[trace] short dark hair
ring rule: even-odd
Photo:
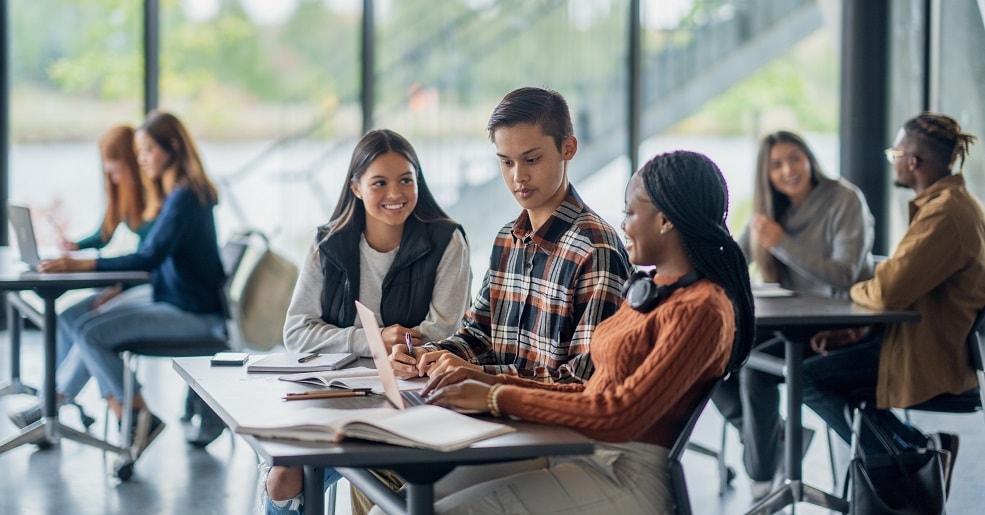
[[[494,142],[495,131],[501,128],[514,126],[523,123],[539,125],[545,134],[552,137],[559,152],[565,139],[574,135],[573,124],[567,102],[561,94],[552,90],[533,87],[522,87],[508,93],[492,111],[487,126],[489,140]]]

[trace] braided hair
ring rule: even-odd
[[[728,195],[726,182],[718,167],[707,157],[696,152],[678,151],[656,156],[646,163],[639,172],[651,201],[672,223],[681,236],[688,258],[699,273],[724,289],[735,310],[736,334],[726,374],[732,374],[741,367],[750,352],[755,333],[753,301],[747,264],[741,249],[731,236],[725,223],[727,213]]]
[[[970,145],[976,142],[976,136],[961,131],[961,127],[956,120],[946,115],[928,112],[924,112],[906,122],[903,127],[907,135],[915,141],[921,148],[924,159],[931,159],[945,165],[949,170],[960,157],[960,171],[968,154]]]

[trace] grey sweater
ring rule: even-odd
[[[284,333],[285,347],[292,352],[355,352],[367,358],[370,353],[360,321],[357,316],[348,327],[339,327],[326,323],[321,317],[321,297],[324,280],[316,246],[311,246],[296,284],[285,322]],[[455,231],[440,260],[428,315],[417,329],[423,333],[425,341],[439,340],[456,332],[470,300],[471,275],[468,245],[460,231]],[[360,285],[358,299],[375,312],[380,313],[382,283],[396,255],[397,249],[385,253],[377,252],[366,243],[365,237],[361,237],[359,246],[360,260]]]
[[[779,282],[782,287],[795,291],[833,297],[847,298],[847,293],[852,284],[872,277],[873,267],[871,251],[874,238],[874,219],[860,190],[844,179],[822,181],[813,190],[803,204],[788,209],[780,223],[787,235],[770,252],[781,264]],[[747,258],[751,260],[750,230],[748,224],[739,238],[739,244]]]

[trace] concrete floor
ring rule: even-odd
[[[39,450],[35,445],[24,446],[0,455],[0,515],[33,514],[85,515],[106,514],[159,514],[188,515],[257,513],[257,458],[248,445],[226,433],[204,450],[194,448],[184,443],[180,416],[185,387],[166,359],[142,359],[140,374],[150,406],[169,426],[137,462],[132,480],[123,483],[113,477],[113,456],[69,440],[50,450]],[[969,415],[914,414],[913,421],[926,431],[944,430],[960,433],[961,443],[948,510],[950,514],[980,514],[985,503],[985,417],[980,413]],[[728,431],[727,459],[739,474],[726,494],[719,497],[715,461],[692,452],[685,455],[686,473],[694,514],[742,514],[750,505],[747,479],[741,469],[740,449],[735,431]],[[829,490],[832,480],[824,435],[819,430],[805,460],[804,477],[811,484]],[[40,385],[42,364],[39,333],[28,330],[23,346],[22,377],[32,385]],[[710,407],[697,426],[693,440],[716,447],[722,430],[721,417]],[[21,395],[0,397],[0,439],[13,435],[15,428],[3,414],[26,404],[31,399]],[[101,436],[104,405],[92,384],[80,396],[89,413],[99,420],[91,430]],[[0,383],[6,383],[10,368],[6,334],[0,331]],[[348,484],[342,484],[337,514],[349,514]],[[66,406],[59,414],[66,423],[81,428],[76,410]],[[804,409],[805,424],[815,428],[823,427],[813,413]],[[802,503],[796,512],[806,514],[827,512]],[[846,462],[847,448],[837,443],[838,461]]]

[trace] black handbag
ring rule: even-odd
[[[858,410],[855,415],[862,419],[884,447],[888,453],[865,455],[857,443],[852,445],[855,449],[849,470],[851,493],[849,513],[859,515],[924,515],[945,514],[946,495],[943,474],[945,458],[949,451],[933,449],[920,449],[900,451],[875,424],[866,417],[863,410]],[[859,425],[856,421],[855,432],[859,431]],[[858,433],[853,438],[858,439]]]

